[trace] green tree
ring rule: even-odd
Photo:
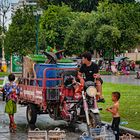
[[[84,13],[80,19],[80,16],[74,21],[68,29],[67,34],[65,40],[65,48],[71,53],[80,53],[83,51],[91,51],[96,50],[100,53],[101,52],[105,52],[111,49],[113,53],[113,49],[116,53],[135,47],[140,41],[140,20],[139,22],[140,16],[140,7],[139,3],[130,3],[132,4],[127,3],[122,5],[123,4],[112,4],[108,2],[103,2],[99,4],[97,12],[88,13]]]
[[[104,13],[104,15],[109,21],[107,25],[110,25],[117,28],[121,33],[121,36],[118,42],[119,50],[124,50],[134,47],[139,43],[140,29],[140,4],[138,3],[128,3],[121,5],[123,4],[110,4],[106,2],[104,3],[100,3],[98,9],[98,13]]]
[[[66,33],[65,41],[64,42],[64,46],[67,54],[70,55],[75,54],[80,55],[83,51],[88,50],[90,50],[90,46],[85,45],[85,39],[83,38],[85,35],[85,30],[87,29],[89,22],[91,18],[91,14],[90,13],[86,13],[80,12],[81,13],[77,13],[77,17],[76,19],[72,21],[71,25],[67,28]]]
[[[72,0],[74,1],[68,0],[63,0],[63,2],[70,6],[71,6],[74,11],[78,11],[91,12],[92,10],[96,10],[97,9],[98,1],[99,0]]]
[[[92,10],[96,10],[96,8],[98,4],[98,0],[38,0],[38,3],[42,8],[47,9],[48,7],[48,5],[52,4],[61,6],[63,2],[65,4],[66,4],[71,7],[74,11],[80,11],[91,12]]]
[[[5,45],[5,49],[6,53],[10,55],[10,54],[15,53],[19,55],[26,55],[35,51],[35,40],[36,42],[35,33],[35,17],[33,15],[32,9],[28,7],[24,7],[24,9],[18,9],[12,19],[12,22],[7,33],[6,32]]]
[[[121,32],[115,27],[108,25],[103,25],[99,28],[98,33],[96,37],[97,43],[99,47],[98,46],[97,50],[101,51],[103,56],[105,55],[106,51],[111,51],[112,53],[109,53],[111,54],[107,57],[109,58],[113,58],[113,54],[114,56],[113,52],[119,51],[118,50],[118,42],[121,36]]]
[[[64,40],[66,33],[65,31],[68,25],[70,25],[70,21],[72,20],[74,16],[71,10],[68,6],[60,6],[50,5],[47,10],[46,10],[42,16],[41,20],[40,21],[40,42],[43,47],[47,45],[46,44],[51,46],[54,47],[58,47],[62,49],[64,44]]]
[[[95,0],[38,0],[38,4],[44,9],[47,9],[48,7],[48,5],[52,4],[61,6],[63,2],[65,4],[66,4],[71,7],[74,11],[77,11],[90,12],[94,10],[95,11],[97,10],[98,2],[103,2],[106,0],[99,0],[101,1]],[[108,0],[110,4],[111,3],[116,3],[120,4],[129,3],[135,3],[135,0]]]
[[[128,3],[134,3],[136,1],[134,0],[109,0],[110,3],[117,3],[121,4]]]

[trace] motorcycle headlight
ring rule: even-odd
[[[89,95],[87,96],[94,97],[97,95],[97,91],[95,87],[93,86],[89,86],[86,91],[86,93]]]

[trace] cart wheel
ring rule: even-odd
[[[27,120],[29,124],[35,124],[37,119],[37,113],[36,106],[32,104],[29,104],[27,107],[26,114]]]

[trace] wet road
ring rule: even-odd
[[[17,125],[17,130],[16,134],[10,134],[9,131],[9,120],[7,114],[5,114],[3,113],[4,109],[4,103],[0,101],[0,140],[27,140],[28,131],[28,127],[26,119],[26,107],[21,107],[19,104],[18,109],[18,110],[16,114],[15,115],[15,121]],[[66,122],[62,121],[55,121],[51,119],[50,119],[48,115],[38,115],[38,118],[36,126],[41,130],[52,130],[58,127],[63,130],[65,130],[67,138],[66,136],[66,139],[69,140],[77,140],[82,132],[80,132],[80,131],[76,133],[72,132],[72,128],[69,127]],[[85,129],[86,131],[86,128]]]
[[[109,75],[106,75],[102,76],[102,77],[105,83],[106,82],[116,83],[129,84],[136,85],[140,85],[140,79],[136,79],[136,76],[134,75],[126,75],[120,76],[122,75],[116,76]]]
[[[0,140],[27,140],[28,131],[28,127],[26,119],[26,107],[18,106],[18,110],[15,116],[15,120],[17,124],[17,133],[15,134],[10,134],[9,131],[9,127],[8,129],[9,124],[9,120],[7,114],[4,114],[4,102],[1,102],[0,100]],[[66,135],[67,135],[66,139],[69,140],[77,140],[81,134],[83,132],[77,132],[75,133],[71,131],[73,129],[68,126],[66,122],[62,121],[55,121],[51,119],[50,119],[48,115],[41,115],[39,116],[38,117],[37,123],[36,125],[39,129],[44,130],[48,130],[46,131],[56,128],[54,127],[58,127],[61,129],[66,131]],[[137,79],[136,80],[134,75],[130,75],[132,76],[102,76],[104,81],[106,82],[119,83],[123,83],[136,85],[140,85],[140,80]],[[85,125],[81,125],[79,126],[82,131],[84,131],[86,130],[86,126]]]
[[[15,116],[15,120],[17,125],[17,132],[14,134],[9,133],[9,126],[8,128],[9,122],[7,114],[5,114],[3,113],[4,109],[4,103],[0,101],[0,140],[27,140],[28,131],[28,127],[26,119],[26,107],[18,106],[18,110]],[[66,134],[66,140],[78,140],[79,136],[83,133],[81,131],[87,131],[86,130],[86,125],[84,124],[78,125],[79,129],[82,130],[78,132],[74,133],[70,127],[71,126],[68,126],[66,122],[62,121],[55,121],[51,119],[50,119],[48,115],[42,115],[38,116],[38,117],[36,126],[41,130],[52,130],[57,127],[58,127],[62,130],[65,130]],[[135,139],[133,140],[137,140],[139,139]]]

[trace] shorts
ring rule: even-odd
[[[15,113],[16,113],[17,109],[16,103],[14,101],[10,100],[9,99],[6,103],[5,108],[5,113],[12,115]]]

